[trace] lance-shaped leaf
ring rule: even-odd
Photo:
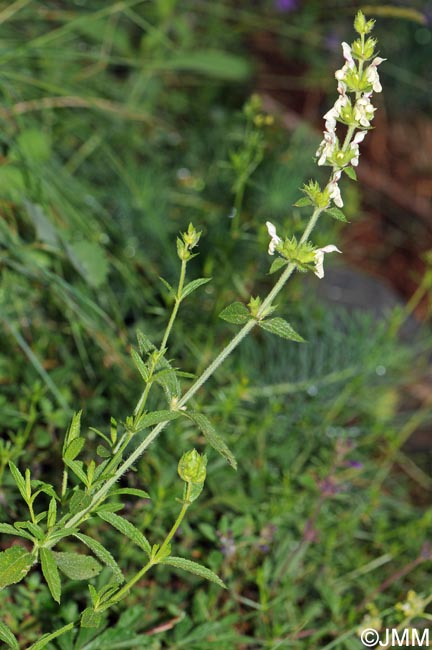
[[[23,499],[27,502],[26,483],[24,477],[15,464],[11,460],[9,463],[9,467],[13,477]]]
[[[206,416],[201,413],[191,412],[182,412],[184,416],[188,417],[190,419],[197,425],[204,436],[208,444],[216,450],[219,454],[223,456],[234,469],[237,469],[237,462],[233,454],[220,435],[216,431]]]
[[[269,272],[271,274],[275,273],[276,272],[288,264],[288,260],[285,259],[281,257],[279,257],[275,259],[271,265]]]
[[[252,318],[251,314],[247,308],[243,303],[239,302],[234,302],[222,310],[219,315],[220,318],[230,323],[240,325],[244,324]]]
[[[33,564],[35,559],[33,555],[20,546],[14,546],[0,553],[0,590],[9,585],[20,582],[28,572]]]
[[[13,526],[9,524],[0,524],[0,533],[4,534],[8,534],[17,536],[31,540],[33,540],[33,539],[32,535],[16,528]]]
[[[139,348],[140,355],[146,354],[151,351],[155,350],[155,346],[152,342],[142,331],[138,330],[136,334]]]
[[[58,603],[60,603],[61,595],[61,582],[53,551],[47,548],[42,547],[40,550],[40,557],[42,572],[50,590],[53,599]]]
[[[139,419],[136,424],[136,429],[139,430],[149,427],[151,427],[161,422],[173,420],[179,417],[181,414],[177,411],[162,410],[143,414]]]
[[[340,221],[347,223],[348,221],[342,210],[336,207],[332,207],[325,210],[325,214],[328,214],[333,218]]]
[[[54,558],[58,568],[69,578],[73,580],[85,580],[90,579],[99,574],[102,569],[101,564],[93,557],[70,552],[53,552]]]
[[[131,356],[134,363],[142,378],[147,383],[149,379],[149,372],[147,367],[145,363],[141,357],[135,349],[131,347]]]
[[[16,638],[9,628],[5,624],[0,621],[0,640],[7,644],[12,650],[20,650],[18,642]]]
[[[112,570],[114,579],[119,583],[124,582],[124,577],[120,569],[120,568],[111,554],[100,542],[82,533],[75,533],[74,536],[87,545],[100,561]]]
[[[73,622],[66,625],[52,633],[45,634],[36,642],[30,646],[27,650],[41,650],[49,644],[53,639],[57,638],[74,627],[74,623]]]
[[[347,166],[343,168],[343,170],[349,178],[355,181],[357,181],[357,175],[355,169],[351,166]]]
[[[296,207],[303,207],[308,206],[313,204],[312,200],[310,198],[306,197],[302,197],[293,204]]]
[[[258,325],[263,329],[279,336],[286,339],[291,340],[298,342],[306,342],[291,326],[287,321],[280,317],[276,317],[271,319],[260,321],[259,320]]]
[[[212,279],[210,278],[198,278],[188,283],[184,288],[181,297],[181,301],[201,286],[207,283]]]
[[[139,529],[135,527],[132,523],[120,516],[113,513],[103,511],[98,513],[99,517],[111,525],[120,532],[127,537],[143,550],[150,558],[151,552],[151,547],[147,539]]]
[[[161,564],[164,564],[187,571],[212,582],[223,588],[227,588],[223,581],[211,570],[193,561],[180,557],[168,556],[161,561]]]
[[[97,628],[101,625],[102,621],[102,615],[100,612],[96,612],[93,608],[86,608],[83,612],[81,617],[80,626],[83,628]]]

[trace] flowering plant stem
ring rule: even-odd
[[[289,264],[263,302],[257,314],[257,320],[251,319],[245,324],[200,376],[178,402],[175,408],[180,408],[186,405],[189,401],[208,379],[214,374],[217,369],[249,333],[263,314],[283,288],[295,269],[295,264]],[[91,512],[102,502],[111,488],[130,467],[140,458],[148,447],[159,435],[169,422],[163,421],[154,427],[146,437],[120,466],[115,473],[93,496],[89,505],[65,522],[64,527],[69,528],[75,527],[88,517]],[[307,241],[318,220],[319,216],[323,212],[323,208],[315,208],[309,220],[301,238],[301,242]],[[181,294],[179,289],[176,298],[176,302],[168,326],[173,323],[178,307],[177,301]],[[140,402],[140,412],[144,407],[144,392]],[[169,337],[165,334],[163,342]],[[180,279],[179,286],[181,281],[183,274]]]

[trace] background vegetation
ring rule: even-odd
[[[201,370],[229,335],[229,326],[216,318],[227,302],[262,292],[268,283],[265,220],[269,218],[294,233],[302,227],[302,213],[290,206],[298,197],[298,186],[314,173],[313,154],[320,139],[321,117],[335,88],[333,75],[340,62],[340,41],[350,39],[356,3],[338,1],[212,2],[205,0],[14,1],[0,3],[1,164],[0,169],[0,414],[0,509],[2,522],[20,518],[22,505],[16,498],[7,462],[31,466],[35,477],[60,483],[59,460],[63,437],[73,412],[82,408],[84,425],[107,429],[111,415],[122,421],[141,392],[128,350],[139,327],[158,341],[171,299],[158,276],[173,281],[176,271],[175,235],[191,221],[204,231],[193,271],[214,279],[184,311],[173,337],[171,355],[184,371]],[[227,648],[362,648],[355,632],[366,614],[396,625],[407,617],[394,607],[413,589],[426,600],[430,595],[431,526],[429,452],[407,456],[402,446],[420,425],[427,430],[430,415],[423,371],[429,344],[427,323],[404,343],[397,333],[402,310],[378,322],[368,313],[332,307],[316,299],[316,283],[298,276],[286,292],[284,310],[308,343],[301,346],[277,342],[263,333],[247,341],[195,403],[209,415],[240,461],[237,474],[211,453],[207,484],[175,541],[184,554],[204,562],[226,580],[229,591],[160,568],[146,579],[101,629],[62,637],[52,648],[89,650],[139,647],[199,650]],[[323,223],[316,235],[318,244],[341,239],[346,257],[388,278],[407,296],[420,284],[418,314],[426,320],[429,275],[421,254],[431,246],[427,207],[431,163],[417,157],[415,171],[408,174],[412,153],[405,139],[393,137],[400,123],[410,129],[412,150],[428,135],[431,92],[429,3],[381,5],[373,2],[363,9],[376,19],[381,54],[390,60],[382,68],[384,96],[372,143],[364,156],[366,175],[360,185],[346,184],[347,232],[340,236],[338,223]],[[127,485],[147,489],[152,499],[127,503],[127,517],[141,529],[163,534],[171,523],[181,491],[175,469],[181,452],[204,442],[190,427],[172,424],[127,479]],[[60,607],[54,604],[37,571],[17,588],[0,592],[1,616],[25,645],[74,618],[88,604],[79,582],[72,583]],[[124,567],[141,565],[135,552],[100,525],[97,533]],[[256,123],[249,98],[256,91],[274,123]],[[385,181],[393,173],[406,173],[405,195],[397,195]],[[384,186],[371,185],[370,176],[379,167]],[[1,535],[2,550],[12,542]]]

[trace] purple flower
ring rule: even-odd
[[[363,463],[362,463],[359,461],[351,460],[346,462],[347,466],[352,468],[359,469],[363,468]]]
[[[275,7],[278,11],[283,12],[289,12],[293,11],[297,9],[299,4],[298,0],[275,0]]]

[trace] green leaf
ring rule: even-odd
[[[65,443],[65,448],[73,440],[80,436],[81,424],[81,418],[82,412],[81,410],[73,415],[71,423],[66,436]]]
[[[207,580],[211,581],[223,588],[227,588],[223,581],[211,570],[195,562],[185,559],[185,558],[169,556],[161,561],[161,564],[164,564],[187,571]]]
[[[223,456],[234,469],[237,469],[237,462],[233,454],[222,438],[218,434],[206,416],[200,413],[184,411],[183,415],[189,418],[198,426],[205,438],[207,443],[216,450],[219,454]]]
[[[28,521],[24,522],[15,522],[14,525],[17,529],[23,529],[28,530],[32,537],[40,541],[44,540],[45,534],[43,530],[40,526]]]
[[[222,310],[219,315],[220,318],[228,322],[235,324],[243,324],[250,320],[252,317],[248,309],[243,303],[239,302],[234,302]]]
[[[348,222],[344,214],[340,209],[336,207],[331,207],[333,208],[329,208],[324,211],[325,213],[330,215],[331,217],[335,219],[346,223]]]
[[[52,528],[55,525],[57,517],[57,507],[56,498],[52,497],[49,504],[47,519],[47,525],[48,529]]]
[[[20,582],[25,576],[33,565],[35,559],[33,555],[20,546],[13,546],[0,553],[0,590],[9,585]]]
[[[69,460],[64,457],[63,459],[65,464],[66,464],[79,479],[83,484],[87,486],[88,482],[87,476],[83,470],[83,463],[80,461]]]
[[[183,290],[181,297],[181,301],[201,286],[209,282],[212,278],[200,278],[195,280],[194,280],[187,284],[183,289]]]
[[[62,539],[69,536],[74,535],[77,531],[78,533],[78,529],[72,528],[66,528],[68,529],[56,530],[54,531],[49,534],[48,540],[52,543],[56,543]],[[62,523],[58,522],[58,525]]]
[[[311,205],[313,205],[313,203],[310,198],[306,197],[303,197],[301,198],[293,204],[296,207],[303,207]]]
[[[157,373],[154,377],[154,381],[160,385],[161,385],[166,395],[168,401],[170,404],[173,398],[179,398],[181,393],[180,386],[175,370],[167,360],[163,356],[159,361],[156,366]]]
[[[31,540],[33,540],[33,537],[29,534],[23,531],[17,529],[13,526],[9,524],[0,524],[0,533],[13,535],[17,536]]]
[[[70,552],[53,552],[57,567],[69,578],[73,580],[85,580],[90,579],[99,574],[103,567],[93,557]]]
[[[246,79],[251,74],[251,67],[248,60],[221,50],[202,49],[189,52],[174,54],[171,57],[156,65],[160,69],[187,71],[221,79],[232,81],[240,81]]]
[[[143,380],[147,383],[149,379],[149,373],[148,369],[146,365],[141,357],[134,348],[131,348],[131,356],[133,361]]]
[[[139,348],[139,351],[141,355],[146,354],[151,351],[155,349],[155,347],[151,340],[144,333],[139,330],[138,330],[136,334]]]
[[[84,240],[67,245],[66,247],[70,260],[77,270],[92,288],[99,288],[106,281],[109,270],[108,260],[102,247],[95,242]]]
[[[70,514],[75,514],[80,511],[86,509],[90,504],[92,499],[89,494],[80,489],[76,489],[73,494],[70,500],[69,506],[69,510]]]
[[[102,622],[102,614],[98,612],[95,612],[93,608],[86,608],[83,612],[81,617],[80,626],[83,628],[96,628],[100,626]]]
[[[5,624],[0,621],[0,639],[4,642],[13,650],[20,650],[18,642],[16,638],[9,628]]]
[[[287,260],[281,257],[277,257],[273,262],[270,268],[269,273],[271,274],[276,272],[288,264]]]
[[[101,444],[97,446],[96,452],[98,456],[105,459],[110,458],[112,454],[111,450],[107,449],[104,445]]]
[[[306,342],[291,326],[287,321],[280,317],[276,317],[271,319],[260,321],[258,322],[259,326],[263,329],[279,336],[285,339],[291,340],[299,342]]]
[[[27,502],[26,486],[24,477],[19,470],[15,464],[11,460],[9,463],[9,467],[13,477],[23,499]]]
[[[33,128],[29,128],[20,132],[17,137],[12,154],[13,159],[21,158],[21,154],[28,161],[31,163],[39,164],[49,160],[51,153],[51,143],[48,134],[39,129]]]
[[[75,533],[74,536],[88,546],[90,549],[102,563],[109,567],[113,573],[113,576],[117,583],[121,583],[124,581],[124,577],[117,563],[111,554],[101,543],[86,535],[81,533]]]
[[[357,181],[357,175],[355,169],[351,166],[347,166],[349,167],[344,167],[343,170],[349,178],[355,181]]]
[[[74,623],[73,622],[66,625],[52,633],[45,634],[35,643],[30,646],[27,650],[41,650],[51,641],[56,638],[57,638],[74,627]]]
[[[111,525],[120,532],[127,537],[145,551],[150,558],[151,552],[151,547],[147,539],[138,528],[135,527],[132,523],[120,516],[113,513],[105,512],[98,512],[99,517]]]
[[[121,495],[123,494],[136,496],[143,499],[149,499],[151,498],[149,494],[145,491],[140,489],[134,488],[120,488],[114,490],[110,492],[110,496],[113,495]]]
[[[42,547],[40,550],[40,557],[42,572],[50,590],[53,599],[58,603],[60,603],[61,595],[61,582],[54,554],[50,549]]]
[[[72,440],[68,445],[64,453],[63,459],[68,461],[72,461],[78,456],[82,449],[85,443],[85,439],[82,437],[77,437]]]
[[[29,201],[24,201],[25,208],[29,217],[33,223],[36,233],[36,239],[44,243],[54,247],[58,247],[59,239],[56,228],[40,206]]]
[[[159,278],[166,288],[171,295],[176,296],[176,292],[175,290],[163,277],[159,276]]]
[[[145,428],[151,427],[162,422],[173,420],[178,418],[182,414],[178,411],[161,410],[148,413],[141,416],[136,424],[137,430],[139,431]]]

